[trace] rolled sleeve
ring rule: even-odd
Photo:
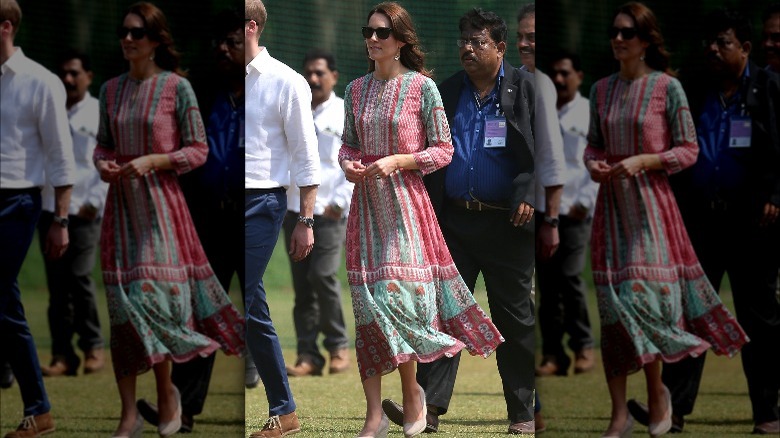
[[[49,81],[48,86],[40,88],[39,93],[43,93],[39,108],[37,108],[39,129],[46,159],[45,168],[47,179],[54,187],[69,186],[74,184],[76,179],[72,139],[66,109],[66,94],[63,84],[58,81]]]

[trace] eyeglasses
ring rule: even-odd
[[[473,48],[484,49],[488,47],[488,45],[493,44],[492,41],[487,40],[473,39],[458,39],[457,44],[459,48],[463,48],[469,45]]]
[[[392,28],[388,27],[382,27],[374,28],[366,26],[361,28],[364,38],[369,39],[376,33],[377,38],[383,40],[388,39],[392,32]]]
[[[622,35],[622,40],[630,40],[634,38],[638,35],[637,29],[633,27],[621,27],[621,28],[613,26],[608,29],[608,35],[610,39],[615,39],[618,35]]]
[[[734,41],[730,39],[722,37],[709,37],[711,38],[706,38],[702,40],[702,47],[707,48],[711,46],[712,44],[716,44],[719,48],[725,48],[730,46],[734,44]]]
[[[128,32],[133,40],[138,40],[142,39],[147,36],[147,32],[146,28],[140,27],[134,27],[130,28],[121,26],[116,29],[116,36],[120,39],[126,38]]]
[[[212,39],[211,43],[213,48],[219,48],[224,42],[229,48],[234,49],[243,47],[244,41],[240,40],[230,37],[224,37],[222,38],[218,38]]]

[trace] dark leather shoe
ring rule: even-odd
[[[583,348],[583,349],[575,353],[574,372],[575,374],[579,374],[587,372],[592,370],[595,366],[595,356],[593,348]]]
[[[535,412],[534,414],[535,432],[538,433],[542,433],[546,431],[546,425],[542,416],[540,412]]]
[[[10,363],[6,362],[0,365],[0,388],[5,389],[10,388],[14,381],[14,376],[11,368]]]
[[[136,402],[136,406],[143,419],[154,426],[158,426],[159,422],[158,409],[156,405],[144,399],[140,399]],[[194,427],[194,419],[192,416],[182,413],[181,418],[181,426],[178,433],[191,433]]]
[[[64,356],[54,356],[51,363],[48,367],[45,366],[41,368],[42,375],[47,377],[70,376],[76,376],[77,374],[80,361],[77,357],[71,360],[66,359]]]
[[[384,399],[382,402],[382,406],[383,410],[389,419],[395,424],[403,427],[404,423],[403,416],[403,407],[390,399]],[[432,413],[430,406],[427,410],[426,421],[426,427],[423,433],[438,433],[439,419],[437,414]]]
[[[525,435],[534,435],[536,431],[535,428],[535,421],[533,420],[531,421],[514,423],[510,424],[508,430],[508,434]]]
[[[245,389],[251,389],[257,387],[259,384],[260,379],[258,371],[255,367],[246,367],[245,370]]]
[[[567,376],[570,363],[570,359],[557,358],[557,357],[548,355],[543,357],[541,364],[534,370],[537,377],[558,376]]]
[[[775,420],[775,421],[760,423],[762,424],[756,424],[752,432],[754,434],[768,434],[777,436],[780,435],[780,420]]]
[[[639,423],[646,426],[649,425],[649,412],[647,407],[645,404],[634,399],[630,399],[627,403],[627,407],[632,417]],[[682,433],[684,426],[684,417],[672,413],[672,426],[669,433]]]

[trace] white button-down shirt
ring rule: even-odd
[[[537,68],[534,73],[536,95],[535,100],[535,179],[536,183],[535,200],[532,204],[538,212],[545,212],[545,188],[564,184],[565,161],[558,117],[556,111],[557,92],[551,79]]]
[[[271,56],[265,48],[261,48],[261,52],[247,65],[245,83],[246,98],[245,105],[246,116],[245,184],[246,188],[264,188],[289,187],[291,179],[300,187],[320,184],[319,159],[311,106],[311,93],[309,85],[301,75]]]
[[[81,207],[90,204],[98,210],[98,216],[101,216],[108,188],[108,184],[102,181],[92,161],[93,152],[97,143],[96,137],[99,124],[99,100],[87,93],[84,98],[79,102],[75,104],[67,111],[73,143],[73,149],[75,161],[75,182],[73,186],[69,211],[69,215],[76,215]],[[43,210],[54,212],[54,191],[52,185],[48,184],[43,188],[42,201]]]
[[[313,110],[313,117],[317,136],[321,169],[321,183],[318,188],[314,211],[314,215],[321,215],[327,206],[337,206],[344,210],[342,215],[346,216],[350,205],[354,184],[346,180],[343,171],[338,162],[338,155],[342,142],[341,138],[344,126],[344,101],[332,92],[329,98]],[[287,191],[288,199],[288,210],[298,213],[300,208],[300,191],[293,183]]]
[[[17,46],[10,58],[0,66],[0,151],[0,187],[6,189],[23,189],[43,186],[47,180],[57,187],[72,185],[75,179],[73,150],[66,110],[66,95],[64,87],[59,78],[39,64],[26,57]]]
[[[586,209],[591,217],[598,190],[598,184],[591,180],[589,173],[584,165],[583,156],[586,147],[590,113],[589,100],[583,97],[578,91],[575,98],[560,108],[558,113],[564,146],[564,152],[566,164],[565,179],[559,212],[564,215],[568,213],[573,206],[578,205]]]

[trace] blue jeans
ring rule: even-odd
[[[269,416],[284,415],[295,411],[296,407],[289,385],[280,343],[272,323],[262,279],[278,239],[283,219],[287,209],[287,204],[285,192],[281,189],[277,192],[245,194],[245,257],[246,293],[245,297],[247,344],[265,389],[269,405]]]
[[[1,354],[5,355],[11,366],[20,388],[24,405],[24,416],[43,414],[50,411],[50,404],[44,386],[35,344],[24,314],[17,277],[32,241],[36,224],[41,212],[41,196],[38,190],[21,191],[5,189],[0,191],[0,269],[0,342],[3,346]]]

